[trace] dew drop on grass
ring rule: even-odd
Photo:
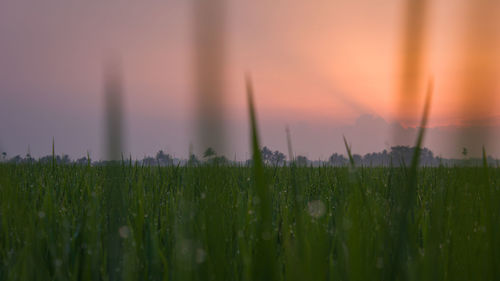
[[[38,213],[38,217],[42,219],[45,217],[45,213],[43,211],[39,211]]]
[[[199,248],[196,251],[196,263],[200,264],[204,262],[206,258],[206,253],[203,249]]]
[[[320,200],[316,200],[314,201],[308,202],[308,213],[314,218],[318,218],[324,215],[326,210],[325,204]]]
[[[129,232],[130,232],[128,227],[127,226],[123,226],[119,228],[119,233],[120,237],[121,237],[125,239],[129,237]]]
[[[423,258],[425,255],[425,249],[423,248],[419,248],[419,253]]]

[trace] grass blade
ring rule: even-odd
[[[253,280],[276,280],[277,278],[275,262],[276,258],[275,253],[273,237],[272,220],[272,208],[271,195],[266,180],[264,172],[264,167],[260,150],[256,117],[253,99],[253,89],[251,81],[249,77],[246,78],[246,86],[251,126],[251,144],[253,159],[254,188],[258,198],[259,204],[258,211],[258,219],[256,231],[256,247],[252,262],[254,275]]]

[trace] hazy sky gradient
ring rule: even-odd
[[[0,7],[0,147],[11,155],[25,154],[29,146],[33,155],[39,156],[50,153],[52,137],[56,140],[56,150],[74,157],[84,155],[88,149],[95,158],[103,158],[104,128],[103,63],[111,55],[120,55],[123,67],[126,136],[125,145],[135,158],[161,150],[186,158],[190,141],[195,143],[194,120],[195,99],[193,81],[194,1],[166,0],[131,1],[1,0]],[[257,108],[263,143],[286,152],[285,125],[290,125],[295,151],[313,158],[325,158],[333,152],[344,152],[341,143],[342,127],[354,125],[359,116],[369,114],[381,116],[390,123],[396,118],[395,97],[398,88],[397,79],[400,68],[404,1],[396,0],[371,1],[367,0],[309,1],[298,0],[252,1],[228,1],[228,51],[226,101],[230,142],[228,150],[241,159],[248,157],[248,124],[244,85],[244,72],[252,72]],[[465,0],[432,1],[429,11],[423,77],[434,76],[436,83],[430,122],[432,127],[454,125],[489,120],[498,126],[499,111],[481,112],[480,107],[493,104],[499,105],[499,99],[479,102],[473,115],[464,116],[458,93],[462,71],[458,62],[462,51],[461,27],[464,23]],[[389,132],[374,132],[384,140],[375,145],[366,135],[355,141],[360,152],[391,145]],[[451,155],[461,149],[444,149],[449,140],[437,138],[429,146]],[[414,116],[410,125],[418,124],[418,116]]]

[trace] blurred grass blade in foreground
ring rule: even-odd
[[[195,76],[194,81],[195,85],[198,129],[199,139],[202,151],[210,147],[222,155],[225,155],[225,132],[225,89],[226,39],[226,0],[194,0],[194,12],[195,52],[194,56],[195,66]]]
[[[106,213],[105,213],[107,224],[105,239],[107,247],[107,270],[110,280],[122,280],[124,255],[123,246],[123,240],[128,237],[130,230],[126,222],[126,208],[124,205],[124,191],[125,187],[123,179],[124,177],[120,160],[122,159],[123,147],[123,110],[122,99],[123,91],[121,65],[118,59],[114,59],[107,62],[105,66],[104,83],[104,90],[106,105],[106,134],[108,162],[105,167],[104,197],[106,204]]]
[[[404,13],[404,18],[402,38],[402,47],[400,56],[401,62],[398,79],[396,79],[396,83],[398,83],[396,100],[397,108],[397,120],[404,125],[411,124],[418,114],[419,94],[421,91],[421,80],[424,57],[424,48],[426,36],[426,25],[427,13],[429,2],[428,0],[405,0],[403,4],[405,8]],[[398,135],[394,135],[395,144],[399,144],[403,141]]]
[[[462,56],[458,60],[458,68],[461,72],[458,80],[461,81],[460,106],[462,132],[453,143],[457,150],[466,148],[471,156],[480,157],[482,153],[482,147],[485,146],[487,151],[496,146],[498,140],[491,139],[492,122],[498,113],[497,100],[499,87],[498,78],[500,74],[500,35],[498,31],[500,24],[500,1],[490,0],[468,0],[465,6],[465,17],[463,32]],[[473,127],[481,129],[476,131]]]
[[[123,97],[122,72],[120,60],[116,58],[113,58],[106,62],[104,76],[104,90],[106,110],[105,114],[106,118],[106,129],[105,133],[106,137],[107,160],[114,161],[121,160],[123,151]]]
[[[409,219],[414,219],[414,214],[410,214],[416,208],[417,188],[418,179],[417,175],[419,167],[420,154],[423,143],[429,115],[434,86],[433,78],[429,80],[425,104],[418,134],[414,149],[411,166],[409,171],[405,171],[406,181],[403,182],[403,188],[399,190],[395,190],[397,200],[393,218],[395,227],[395,240],[388,235],[388,245],[393,244],[390,268],[390,280],[407,280],[410,276],[412,272],[408,270],[412,268],[417,253],[416,238],[417,229],[412,226],[416,225]]]

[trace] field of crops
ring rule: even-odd
[[[478,167],[457,168],[418,168],[415,182],[410,168],[259,167],[203,165],[192,167],[144,167],[124,163],[104,167],[46,164],[0,165],[0,280],[315,280],[499,280],[500,274],[500,172],[497,168]]]
[[[297,165],[293,159],[284,165],[263,165],[254,109],[249,86],[252,160],[246,165],[215,161],[173,166],[138,165],[139,162],[111,161],[103,165],[81,164],[62,164],[57,161],[53,149],[52,162],[0,163],[0,280],[301,280],[500,280],[500,169],[489,166],[483,148],[483,165],[426,167],[419,164],[420,155],[429,107],[427,102],[411,163],[400,162],[399,166],[379,167],[356,166],[348,142],[344,139],[350,164],[343,167]],[[289,136],[289,155],[293,155]]]

